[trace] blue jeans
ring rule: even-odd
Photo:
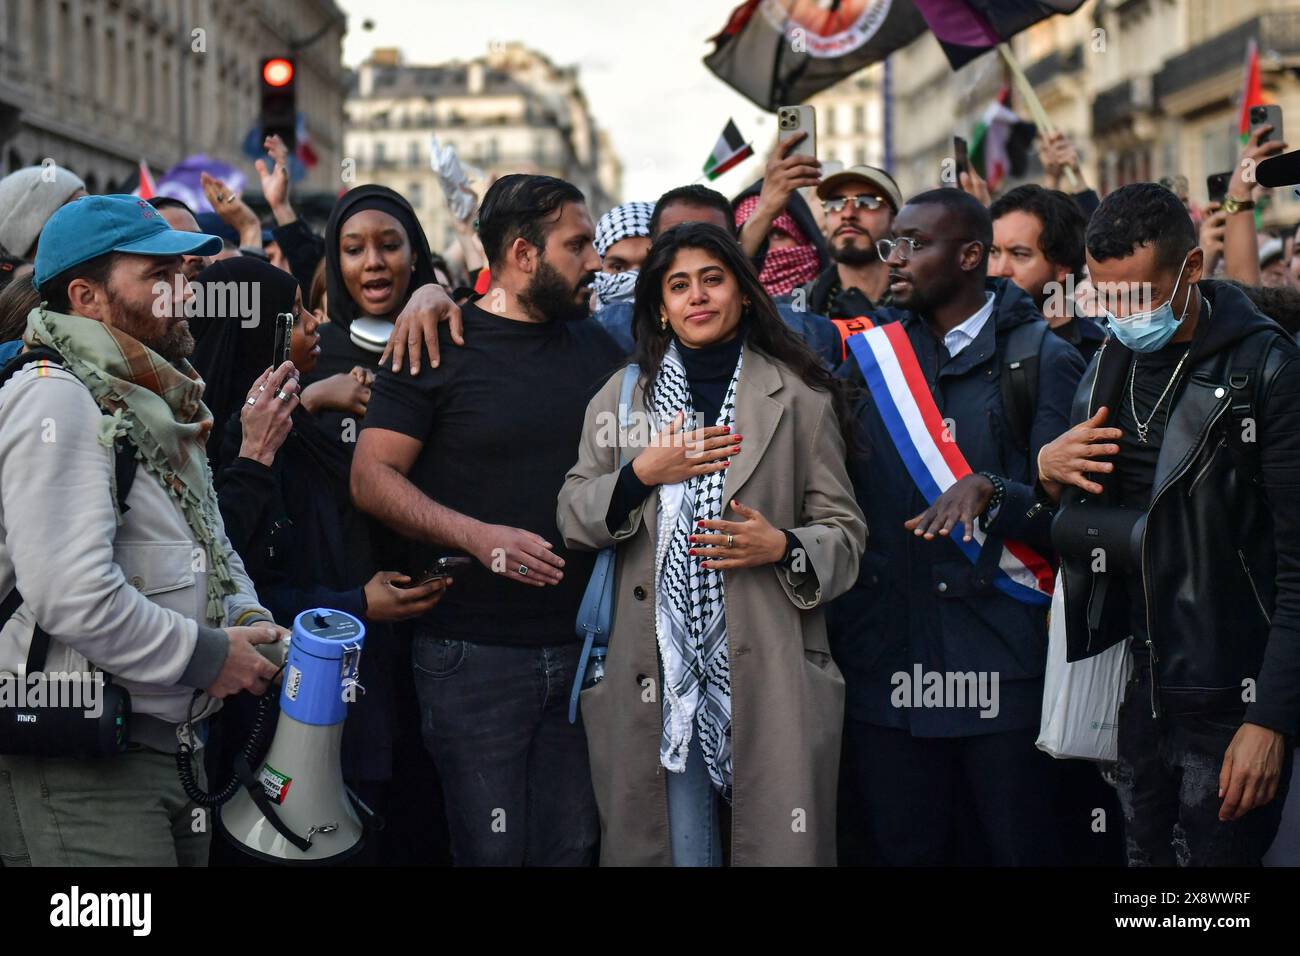
[[[685,771],[681,773],[666,771],[671,848],[674,867],[721,867],[723,858],[719,814],[719,796],[712,783],[696,733],[689,743]]]
[[[536,648],[506,647],[439,638],[418,628],[412,649],[415,680],[421,711],[423,741],[438,769],[446,801],[452,853],[456,866],[589,866],[595,863],[599,826],[582,723],[568,724],[567,705],[581,646],[577,644]]]

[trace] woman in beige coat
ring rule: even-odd
[[[624,372],[617,372],[588,406],[580,455],[559,496],[558,525],[569,547],[596,549],[617,545],[613,623],[603,678],[580,694],[601,825],[603,865],[720,865],[725,844],[733,865],[834,865],[835,802],[843,707],[843,680],[829,653],[821,607],[853,582],[867,533],[844,466],[847,398],[835,380],[782,322],[734,238],[715,226],[689,222],[658,238],[638,279],[634,326],[639,370],[626,431],[620,439],[618,407]]]

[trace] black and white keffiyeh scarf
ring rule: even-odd
[[[663,672],[661,762],[670,772],[684,772],[692,731],[698,730],[701,750],[714,786],[729,801],[732,787],[731,726],[731,694],[722,571],[702,569],[699,559],[689,556],[690,538],[699,520],[717,520],[722,516],[726,469],[658,488],[657,537],[655,562],[656,632]],[[666,430],[680,410],[685,410],[685,430],[696,429],[690,387],[675,341],[665,353],[652,393],[652,411],[658,431]],[[736,386],[743,361],[743,349],[721,407],[717,425],[733,425]]]

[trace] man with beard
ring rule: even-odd
[[[69,672],[82,679],[90,714],[105,672],[131,695],[127,748],[106,760],[77,756],[0,756],[0,802],[14,812],[0,815],[0,853],[9,865],[204,865],[210,834],[191,825],[200,812],[177,777],[176,755],[180,742],[201,749],[220,699],[245,690],[263,693],[277,669],[256,649],[279,635],[226,537],[203,447],[213,421],[202,401],[203,382],[186,360],[194,344],[184,313],[189,286],[176,278],[184,255],[206,255],[221,247],[218,238],[174,231],[147,202],[126,195],[82,198],[56,211],[41,233],[33,279],[45,302],[28,316],[24,363],[0,389],[0,610],[0,675],[21,675],[28,688]],[[297,402],[293,380],[250,400]],[[200,754],[192,762],[198,782],[204,785]]]
[[[588,402],[621,361],[622,352],[597,322],[585,321],[599,258],[593,245],[594,227],[579,189],[562,180],[540,175],[506,175],[491,186],[480,207],[478,227],[493,281],[483,297],[461,306],[464,345],[452,348],[448,325],[439,326],[440,362],[413,375],[380,369],[352,465],[351,488],[356,504],[413,542],[415,572],[445,555],[468,555],[472,565],[452,571],[453,586],[428,616],[415,622],[413,655],[425,743],[439,769],[446,798],[453,855],[457,865],[587,865],[594,862],[599,824],[591,785],[584,729],[567,721],[568,697],[580,655],[574,622],[596,555],[564,548],[556,523],[557,496],[576,456]]]
[[[876,239],[889,237],[893,218],[902,202],[899,188],[887,171],[860,164],[826,177],[816,190],[826,216],[824,229],[833,263],[804,288],[807,310],[829,317],[836,324],[842,340],[869,326],[865,321],[877,308],[890,305],[889,270],[877,253]]]
[[[1065,193],[1033,184],[1024,184],[1011,190],[991,204],[989,211],[993,224],[993,243],[989,257],[989,276],[1008,278],[1031,296],[1053,332],[1074,346],[1088,363],[1107,335],[1099,324],[1078,311],[1073,293],[1074,284],[1084,278],[1084,239],[1087,222],[1076,201]]]

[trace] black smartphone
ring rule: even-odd
[[[970,167],[967,142],[963,137],[953,136],[953,146],[955,162],[955,180],[953,185],[960,188],[960,173],[965,172],[969,173]]]
[[[412,576],[412,582],[406,586],[396,585],[400,587],[413,588],[438,578],[452,577],[457,571],[471,566],[476,562],[473,558],[465,556],[446,556],[438,559],[428,568]]]
[[[290,358],[292,333],[294,322],[294,317],[292,313],[278,313],[275,320],[276,324],[273,345],[273,354],[271,366],[274,370]]]
[[[1232,175],[1231,171],[1210,174],[1207,178],[1207,190],[1209,202],[1213,204],[1222,204],[1225,199],[1228,186]]]
[[[1252,130],[1260,126],[1267,125],[1271,126],[1270,131],[1260,139],[1260,142],[1283,142],[1282,112],[1281,107],[1275,104],[1251,106],[1249,114],[1250,126]]]

